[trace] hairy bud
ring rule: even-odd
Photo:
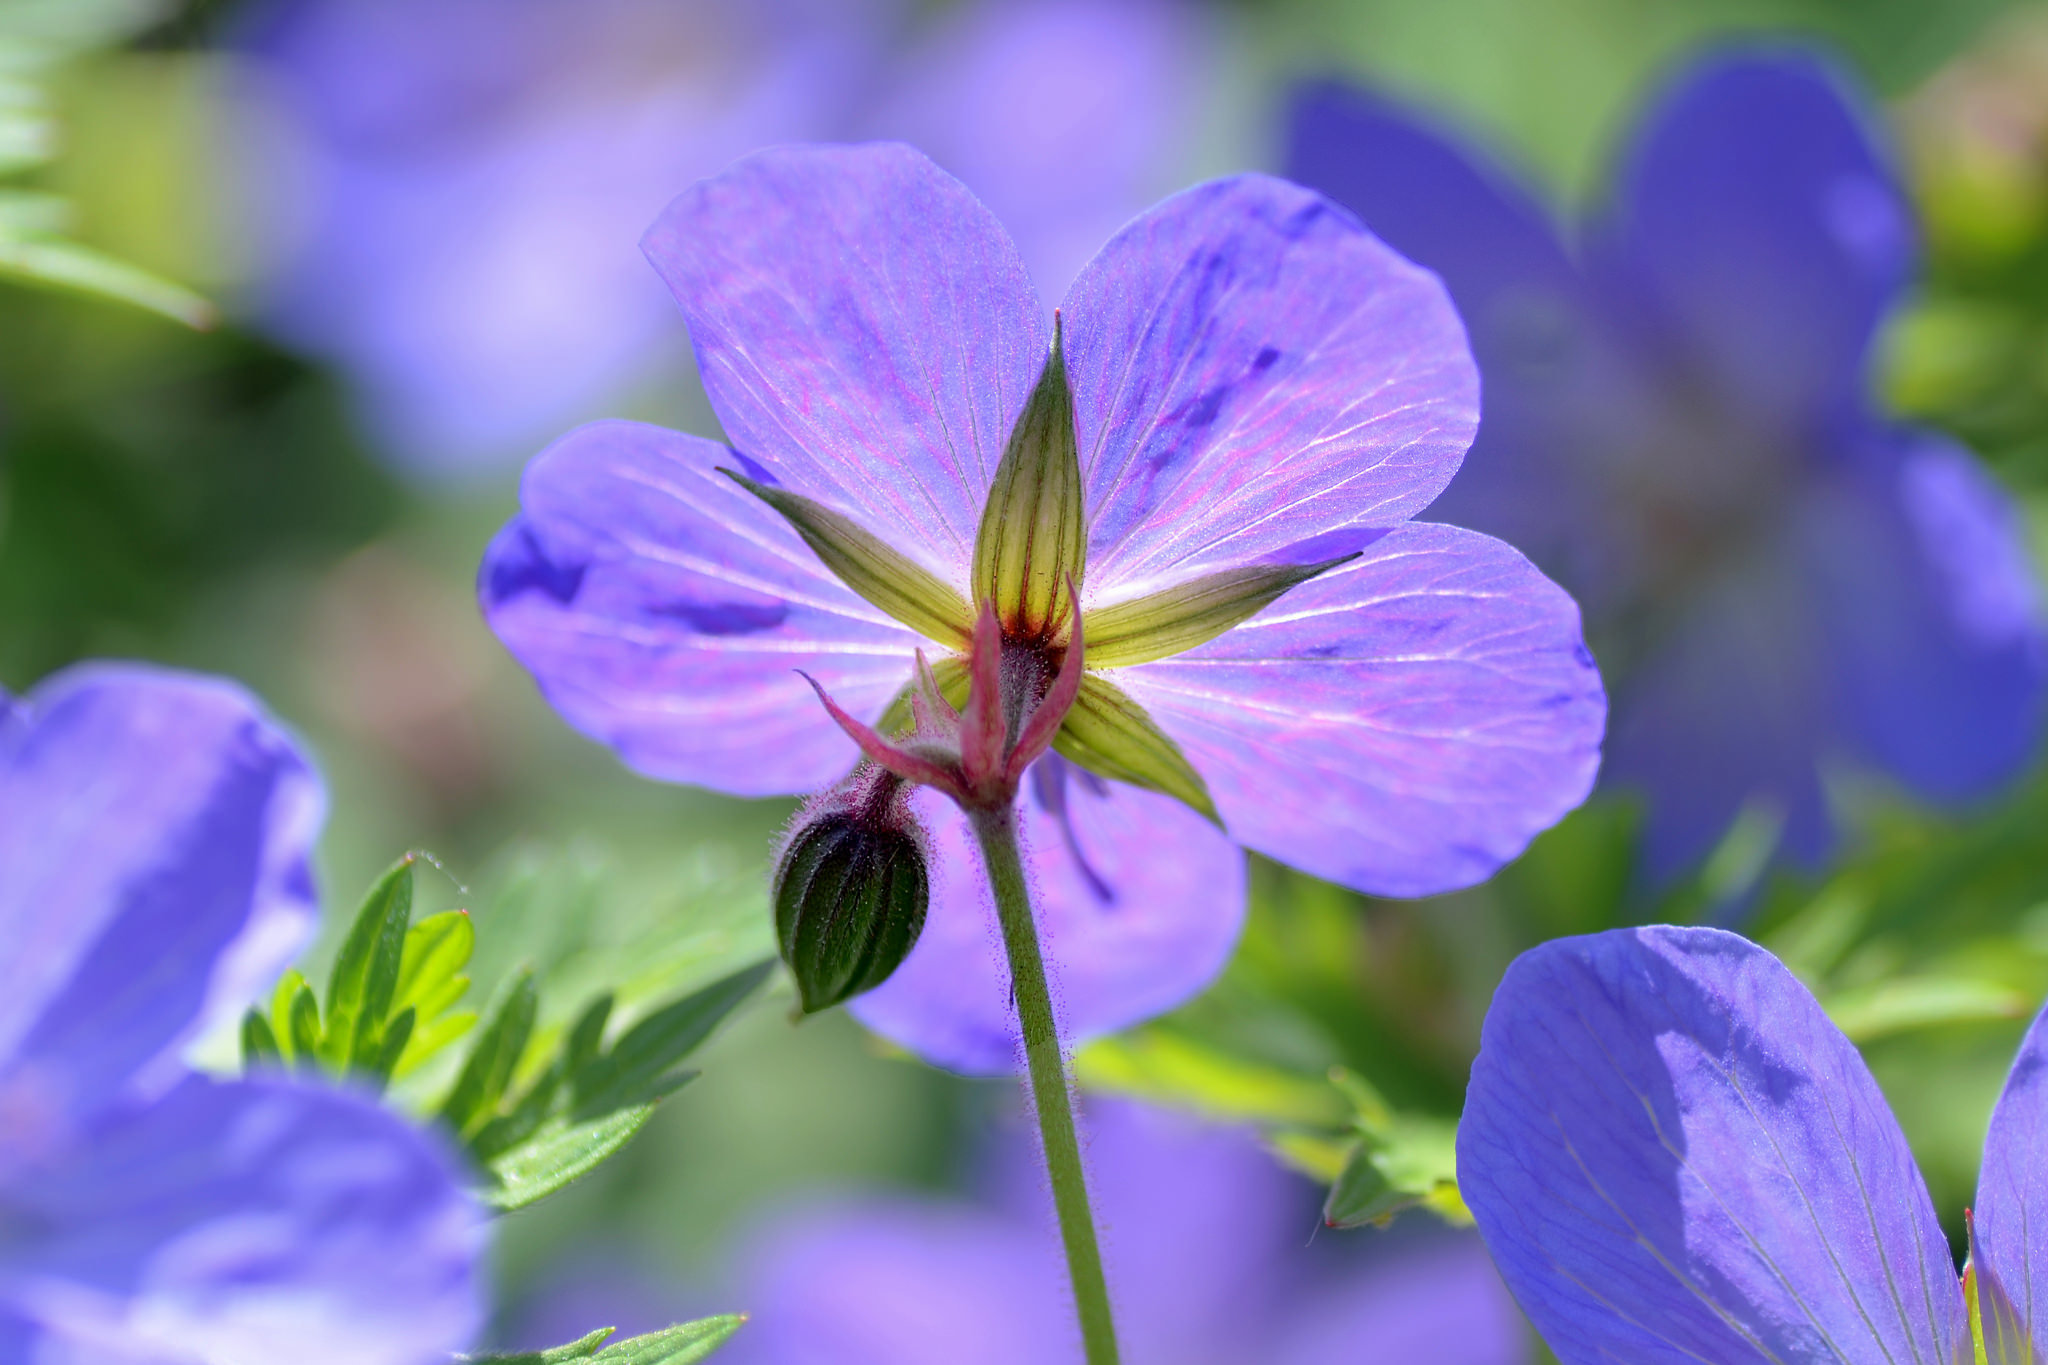
[[[798,816],[782,846],[772,887],[780,953],[796,981],[804,1013],[816,1013],[883,984],[914,947],[925,921],[929,895],[923,835],[907,806],[905,785],[893,776],[864,764],[844,786],[814,801]]]

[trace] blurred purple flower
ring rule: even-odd
[[[1427,1361],[1431,1365],[1521,1365],[1530,1358],[1527,1330],[1474,1237],[1449,1235],[1368,1247],[1309,1241],[1318,1222],[1311,1188],[1280,1169],[1248,1136],[1126,1103],[1091,1104],[1091,1177],[1124,1360],[1130,1365],[1316,1365],[1343,1360]],[[978,1204],[877,1197],[793,1213],[761,1235],[751,1258],[750,1324],[727,1349],[732,1365],[1048,1365],[1080,1359],[1048,1201],[1029,1143],[1014,1134],[994,1162],[992,1192]]]
[[[1457,1144],[1460,1185],[1507,1283],[1563,1363],[1923,1361],[1943,1365],[1972,1358],[1964,1301],[1940,1224],[1906,1141],[1859,1053],[1794,976],[1766,950],[1723,930],[1652,927],[1553,941],[1524,954],[1506,973],[1486,1020]],[[2048,1244],[2028,1228],[2048,1225],[2033,1203],[2048,1196],[2048,1016],[2028,1031],[1990,1125],[1977,1197],[1971,1254],[1992,1363],[2023,1365],[2048,1338]]]
[[[766,143],[840,136],[904,136],[923,143],[1018,219],[1031,266],[1062,287],[1093,246],[1172,183],[1186,150],[1207,42],[1206,7],[1191,0],[988,0],[960,5],[927,26],[903,0],[271,0],[248,27],[243,45],[265,76],[267,112],[245,155],[242,193],[275,242],[258,306],[280,336],[340,365],[362,394],[380,440],[407,469],[442,476],[500,467],[548,435],[682,371],[686,352],[673,308],[631,245],[675,189]]]
[[[1567,247],[1548,213],[1505,175],[1389,105],[1337,87],[1307,90],[1294,108],[1290,172],[1355,210],[1392,245],[1443,275],[1468,323],[1485,380],[1486,416],[1465,468],[1431,513],[1512,540],[1579,597],[1618,699],[1606,777],[1648,792],[1647,869],[1660,882],[1698,862],[1753,797],[1782,817],[1782,851],[1805,864],[1821,860],[1834,842],[1822,776],[1842,757],[1884,770],[1931,800],[1958,801],[1983,795],[2026,763],[2039,737],[2047,656],[2035,584],[2014,508],[1969,455],[1933,433],[1894,426],[1874,406],[1868,373],[1872,338],[1910,280],[1917,255],[1909,205],[1863,111],[1825,62],[1793,51],[1719,55],[1694,66],[1656,105],[1623,162],[1613,206]]]
[[[466,1344],[477,1322],[482,1223],[446,1151],[372,1101],[280,1078],[217,1082],[187,1073],[180,1052],[210,1016],[238,1008],[297,945],[315,914],[308,861],[324,798],[308,764],[244,692],[224,682],[134,667],[75,668],[0,709],[0,1359],[228,1365],[422,1365]]]
[[[1105,672],[1185,754],[1238,842],[1330,878],[1383,894],[1421,895],[1479,881],[1584,795],[1596,766],[1605,703],[1570,601],[1507,545],[1466,530],[1408,522],[1450,479],[1473,427],[1477,382],[1457,320],[1440,288],[1319,197],[1263,176],[1214,182],[1165,201],[1117,235],[1083,272],[1062,307],[1088,525],[1084,612],[1223,571],[1360,556],[1288,592],[1284,601],[1188,652]],[[857,750],[813,700],[800,667],[867,724],[908,684],[915,650],[960,647],[924,639],[843,586],[779,515],[716,471],[730,465],[839,510],[962,595],[991,474],[1048,350],[1046,317],[1014,246],[985,206],[911,148],[877,145],[762,152],[684,193],[647,235],[646,250],[683,305],[707,391],[737,449],[651,427],[605,422],[570,433],[528,467],[519,515],[486,553],[479,588],[489,622],[566,718],[648,775],[750,795],[808,792],[839,779]],[[1171,1006],[1206,984],[1227,956],[1244,911],[1242,859],[1217,830],[1178,802],[1056,763],[1038,766],[1024,824],[1067,1038],[1119,1028]],[[899,975],[856,1007],[870,1023],[941,1064],[975,1072],[1009,1068],[1014,1031],[988,897],[963,816],[926,798],[938,861],[926,935]]]

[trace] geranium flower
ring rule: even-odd
[[[857,754],[797,668],[861,724],[875,725],[907,690],[918,650],[962,682],[977,610],[999,610],[1004,674],[1056,675],[1076,623],[1066,581],[1077,583],[1087,671],[1054,748],[1024,780],[1037,905],[1070,1038],[1121,1027],[1179,1002],[1208,981],[1227,956],[1243,914],[1242,861],[1228,839],[1364,891],[1416,896],[1480,881],[1585,794],[1596,766],[1605,703],[1570,600],[1507,545],[1471,531],[1411,521],[1453,474],[1476,417],[1476,373],[1441,288],[1316,194],[1259,175],[1219,181],[1167,200],[1115,236],[1072,286],[1050,357],[1047,318],[1012,243],[978,200],[911,148],[879,144],[764,151],[682,194],[647,236],[645,249],[682,304],[706,388],[733,446],[621,422],[573,431],[528,467],[520,511],[486,553],[479,589],[490,623],[566,719],[648,775],[749,795],[808,792],[838,780]],[[1015,1029],[966,822],[928,790],[918,796],[934,845],[932,913],[922,941],[898,975],[857,1007],[869,1023],[942,1064],[979,1072],[1011,1067]],[[991,494],[1005,451],[1019,442],[1049,454]]]
[[[1659,882],[1690,868],[1723,836],[1746,801],[1781,819],[1781,851],[1811,865],[1834,844],[1823,776],[1842,761],[1887,773],[1927,799],[1954,803],[1986,794],[2028,761],[2040,734],[2047,655],[2035,582],[2013,506],[1971,456],[1937,434],[1889,422],[1871,396],[1872,341],[1914,274],[1915,236],[1906,197],[1867,117],[1835,71],[1813,55],[1780,51],[1714,55],[1688,70],[1652,109],[1622,161],[1611,207],[1567,242],[1539,203],[1502,171],[1381,102],[1334,87],[1304,93],[1294,111],[1290,172],[1352,208],[1393,246],[1443,275],[1468,323],[1485,380],[1485,420],[1464,470],[1432,513],[1513,541],[1578,597],[1618,702],[1605,777],[1648,793],[1647,870]]]
[[[1990,1124],[1974,1212],[1969,1283],[1959,1286],[1944,1234],[1906,1140],[1860,1055],[1802,984],[1768,951],[1723,930],[1652,927],[1549,942],[1523,955],[1506,973],[1485,1022],[1457,1144],[1459,1184],[1506,1282],[1564,1365],[1598,1362],[1913,1362],[1948,1365],[1971,1361],[1973,1331],[1982,1332],[1990,1365],[2026,1365],[2048,1339],[2048,1256],[2039,1201],[2048,1189],[2048,1024],[2038,1018],[2024,1040]]]
[[[1431,1365],[1522,1365],[1531,1355],[1527,1330],[1477,1241],[1468,1233],[1361,1246],[1359,1238],[1308,1240],[1317,1223],[1313,1189],[1279,1168],[1246,1134],[1126,1103],[1102,1103],[1090,1108],[1091,1183],[1102,1223],[1123,1359],[1133,1365],[1308,1365],[1347,1360],[1427,1361]],[[975,1203],[903,1196],[848,1198],[791,1211],[756,1234],[741,1294],[751,1322],[727,1349],[732,1365],[1049,1365],[1081,1359],[1066,1312],[1067,1289],[1032,1143],[1015,1133],[985,1163]]]
[[[244,692],[226,683],[138,667],[74,668],[18,700],[0,695],[0,1359],[232,1365],[426,1365],[465,1345],[478,1323],[482,1221],[447,1150],[367,1098],[281,1078],[214,1081],[187,1072],[181,1050],[210,1015],[239,1008],[303,937],[315,914],[308,861],[324,801],[309,765]]]

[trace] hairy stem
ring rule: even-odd
[[[993,890],[1025,1046],[1029,1078],[1085,1348],[1087,1365],[1116,1365],[1118,1354],[1110,1305],[1086,1185],[1051,999],[1019,850],[1013,805],[970,812]]]

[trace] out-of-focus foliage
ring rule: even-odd
[[[463,1357],[480,1365],[567,1365],[588,1360],[593,1365],[686,1365],[704,1359],[728,1339],[746,1322],[742,1315],[725,1315],[672,1326],[661,1331],[607,1344],[615,1329],[600,1329],[568,1345],[538,1352]]]

